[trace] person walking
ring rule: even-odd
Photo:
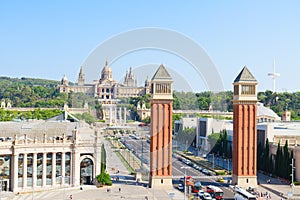
[[[119,188],[119,192],[121,192],[121,188]]]

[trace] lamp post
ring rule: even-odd
[[[143,152],[144,154],[143,149],[143,137],[142,139],[141,142],[142,140],[142,145],[141,158],[141,169],[143,169],[143,158],[144,160],[143,156]]]
[[[181,169],[184,169],[184,185],[183,183],[184,187],[184,200],[186,200],[186,169],[189,169],[191,167],[186,167],[182,166]]]
[[[3,180],[1,175],[0,177],[0,200],[2,199],[2,187],[3,181],[2,183]]]
[[[214,154],[212,154],[213,159],[212,161],[213,165],[212,168],[214,171]]]
[[[228,169],[227,167],[228,173],[230,171],[229,164],[230,159],[229,158],[227,159],[228,163]]]
[[[294,162],[294,158],[292,158],[292,163],[290,164],[292,168],[291,173],[291,177],[292,181],[291,185],[292,189],[292,196],[294,196],[294,169],[295,171]]]

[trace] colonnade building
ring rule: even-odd
[[[135,79],[131,66],[128,72],[126,70],[126,74],[122,83],[120,83],[113,79],[113,72],[107,61],[106,61],[105,65],[102,70],[100,75],[100,79],[91,83],[85,83],[85,76],[84,71],[82,66],[78,76],[78,82],[74,85],[70,85],[66,75],[64,75],[58,88],[59,93],[71,93],[69,92],[79,93],[80,92],[92,97],[95,97],[101,100],[106,100],[110,101],[112,99],[131,97],[135,97],[150,93],[150,81],[148,77],[145,81],[144,86],[137,86],[137,80]]]
[[[21,192],[36,190],[46,190],[51,188],[79,186],[85,184],[92,184],[96,176],[100,173],[101,152],[100,132],[92,129],[86,124],[82,122],[73,123],[67,122],[54,122],[37,121],[33,122],[0,122],[0,135],[5,137],[0,137],[0,172],[2,183],[2,189],[6,191]]]

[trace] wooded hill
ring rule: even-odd
[[[62,108],[65,102],[68,102],[69,106],[72,107],[72,105],[81,106],[83,100],[87,102],[93,102],[94,100],[82,94],[69,94],[69,95],[57,92],[57,86],[59,85],[59,81],[48,80],[44,79],[24,78],[18,78],[0,77],[0,100],[3,99],[10,100],[13,107]],[[174,99],[173,106],[173,110],[210,110],[208,109],[232,112],[233,108],[232,105],[233,91],[228,91],[220,92],[216,94],[208,91],[196,93],[190,92],[177,92],[175,91],[173,95]],[[258,93],[258,100],[281,116],[283,111],[286,109],[291,110],[292,120],[300,120],[300,92],[292,92],[274,93],[268,90],[267,91]],[[133,109],[140,100],[145,101],[147,106],[150,106],[149,100],[150,96],[148,95],[142,97],[132,98],[123,102],[129,106],[129,109]]]

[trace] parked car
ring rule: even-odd
[[[177,188],[179,189],[177,190],[183,191],[184,189],[184,185],[180,183],[180,185],[179,183]]]
[[[198,196],[202,199],[203,199],[203,196],[205,192],[203,190],[199,190],[198,192]]]
[[[224,180],[223,177],[219,177],[217,180],[217,182],[224,183],[226,182],[225,178]]]
[[[212,198],[210,194],[206,192],[203,194],[203,199],[206,200],[212,200]]]

